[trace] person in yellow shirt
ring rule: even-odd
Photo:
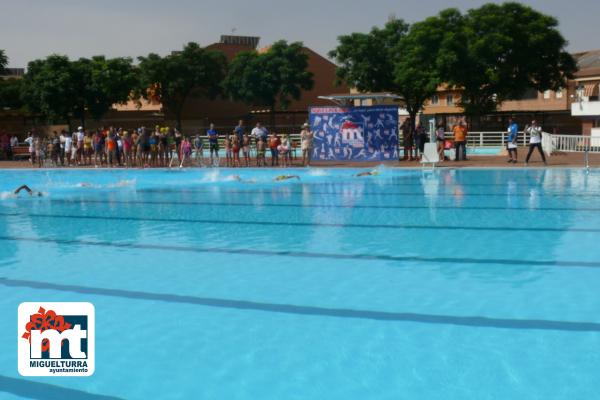
[[[466,155],[466,141],[468,130],[465,122],[461,119],[453,128],[455,149],[455,161],[459,161],[462,155],[462,160],[467,160]]]

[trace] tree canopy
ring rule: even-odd
[[[313,75],[308,69],[308,56],[304,51],[302,43],[296,42],[289,44],[285,41],[276,41],[266,52],[249,51],[241,52],[230,62],[228,74],[224,81],[223,86],[230,99],[253,105],[259,105],[269,107],[273,116],[276,106],[286,110],[292,100],[300,100],[302,90],[311,90],[314,84]]]
[[[68,57],[60,55],[51,55],[44,59],[40,59],[29,62],[26,74],[23,79],[23,100],[28,109],[32,112],[41,114],[51,119],[63,119],[70,122],[78,102],[77,98],[81,95],[78,90],[77,79],[73,66]]]
[[[140,94],[147,99],[160,101],[167,112],[173,113],[177,122],[177,127],[181,130],[181,112],[186,99],[192,96],[204,96],[210,98],[214,98],[221,93],[221,83],[225,76],[227,67],[227,62],[225,56],[222,52],[204,49],[196,43],[190,42],[179,52],[175,52],[164,57],[152,53],[145,57],[139,57]]]
[[[511,2],[500,4],[486,4],[479,8],[470,10],[465,15],[456,17],[456,22],[448,27],[447,34],[449,38],[440,48],[441,75],[447,83],[460,87],[463,91],[463,100],[461,104],[467,115],[475,115],[493,111],[503,101],[521,98],[531,88],[539,91],[556,90],[564,87],[567,78],[572,78],[577,68],[575,60],[565,49],[567,43],[559,31],[557,20],[520,3]]]
[[[0,110],[5,109],[10,109],[14,110],[19,109],[23,107],[23,102],[21,98],[22,83],[22,79],[0,79]]]
[[[437,20],[429,19],[411,27],[402,20],[394,19],[387,22],[382,29],[375,27],[368,33],[355,33],[339,37],[339,46],[328,54],[338,62],[337,75],[338,81],[344,81],[362,91],[378,92],[383,91],[394,93],[403,97],[407,110],[412,117],[413,123],[416,115],[421,109],[424,103],[436,90],[440,82],[439,74],[436,65],[436,56],[439,44],[444,38],[443,26],[438,25]]]
[[[97,121],[111,108],[113,104],[127,101],[132,90],[136,87],[137,79],[134,69],[129,58],[121,58],[107,59],[103,56],[96,56],[91,59],[82,58],[72,62],[66,56],[52,55],[44,59],[30,62],[22,84],[22,99],[30,111],[44,115],[51,119],[64,119],[70,124],[71,118],[77,118],[84,126],[87,112]]]
[[[488,4],[463,14],[456,9],[447,9],[434,16],[410,26],[400,20],[390,20],[383,29],[374,28],[368,33],[355,33],[338,37],[339,45],[328,54],[338,63],[337,78],[362,91],[387,91],[403,96],[408,111],[413,116],[421,110],[425,101],[433,95],[440,84],[455,86],[464,91],[460,105],[469,116],[493,111],[502,101],[521,98],[528,90],[556,90],[564,86],[567,78],[572,78],[577,63],[565,49],[567,43],[558,30],[558,23],[556,19],[536,11],[528,6],[513,2],[500,4]]]
[[[0,73],[3,72],[6,67],[8,63],[8,58],[6,55],[4,50],[0,49]]]
[[[119,58],[107,59],[103,56],[96,56],[89,59],[81,58],[74,64],[76,68],[83,77],[81,81],[83,87],[81,92],[83,96],[82,100],[85,108],[95,120],[100,120],[105,113],[110,110],[114,104],[126,102],[130,97],[132,90],[137,87],[138,80],[137,75],[130,58]]]

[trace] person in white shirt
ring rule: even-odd
[[[71,164],[72,140],[73,142],[72,136],[68,134],[65,134],[64,152],[67,165],[68,166],[72,165]]]
[[[268,134],[267,130],[261,126],[260,122],[256,123],[256,127],[252,129],[251,136],[253,136],[257,142],[261,138],[265,141],[266,141]]]
[[[59,137],[60,149],[59,157],[60,159],[61,166],[64,166],[64,161],[66,149],[65,151],[66,134],[66,130],[62,130]]]
[[[546,159],[543,150],[541,142],[542,142],[542,127],[538,126],[536,120],[532,120],[531,126],[526,127],[525,132],[530,135],[530,144],[528,153],[525,162],[526,166],[527,165],[532,154],[535,148],[537,148],[545,165],[547,165]]]
[[[13,135],[10,140],[10,145],[13,149],[14,148],[18,146],[18,139],[16,135]]]
[[[35,143],[33,135],[30,131],[27,137],[24,142],[28,144],[28,148],[30,155],[30,161],[32,165],[34,164],[35,160]]]
[[[310,164],[313,147],[313,134],[311,131],[308,123],[306,123],[302,126],[302,130],[300,135],[301,139],[301,148],[303,160],[303,165],[308,167]]]
[[[76,131],[76,136],[77,144],[76,142],[77,155],[76,159],[78,164],[81,164],[83,160],[84,142],[85,133],[83,129],[83,127],[79,126],[77,132]]]

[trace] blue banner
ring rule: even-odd
[[[320,160],[380,161],[398,159],[398,106],[374,106],[370,107],[310,107],[309,122],[314,135],[313,150],[313,160]]]

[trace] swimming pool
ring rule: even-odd
[[[570,169],[442,170],[434,171],[382,169],[380,176],[353,177],[357,170],[344,169],[276,170],[206,170],[0,171],[0,312],[4,319],[0,331],[0,399],[40,398],[91,399],[533,399],[593,399],[600,390],[600,294],[600,196],[600,172]],[[88,378],[26,378],[18,376],[15,331],[18,304],[24,301],[89,301],[96,306],[96,373]],[[12,197],[9,191],[24,183],[47,194],[43,198]],[[275,183],[273,176],[284,173],[300,175],[301,179]]]

